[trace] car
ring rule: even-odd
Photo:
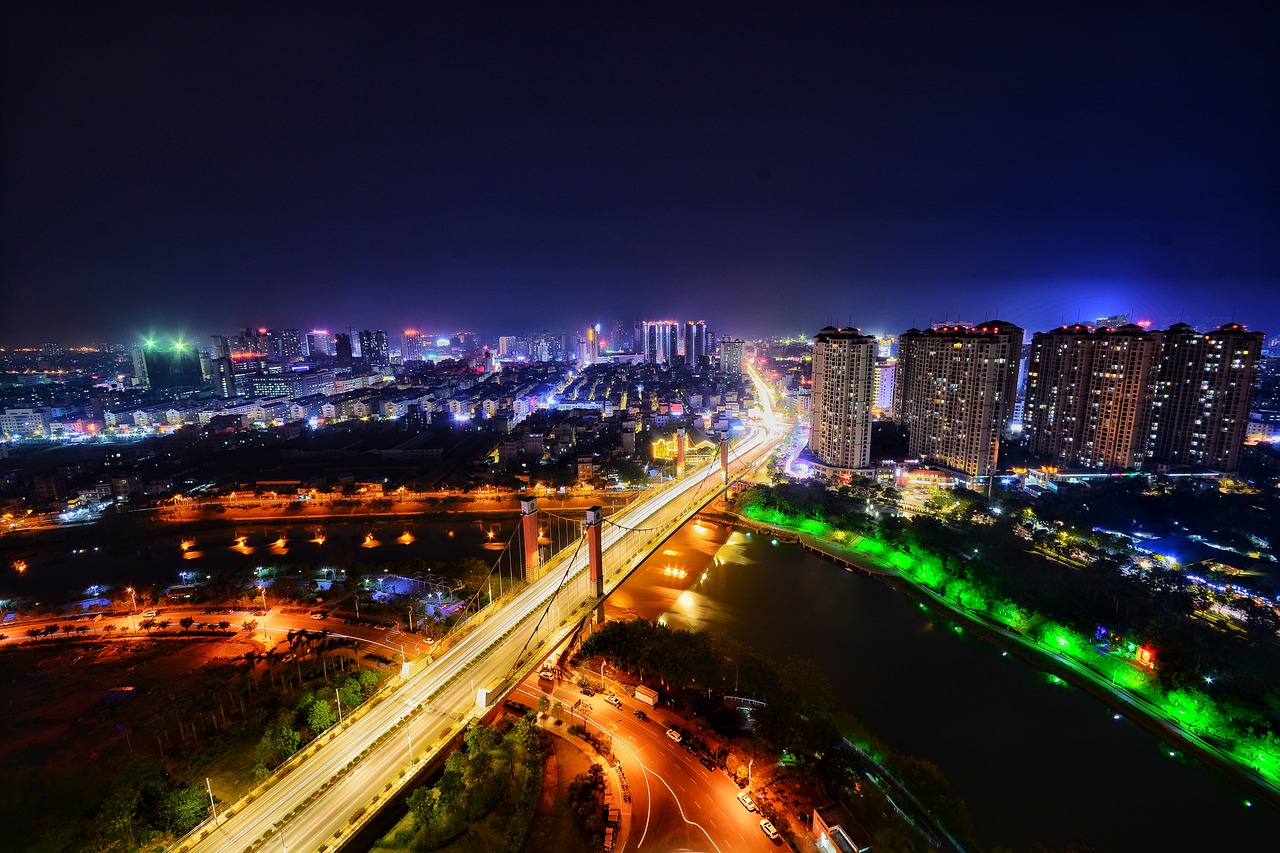
[[[713,771],[717,769],[715,762],[710,757],[702,756],[699,759],[700,763],[709,770]]]
[[[580,689],[580,693],[585,696],[593,696],[595,692],[589,685],[582,685]]]
[[[513,700],[508,700],[504,702],[506,708],[515,713],[522,715],[526,714],[530,711],[530,707],[523,703]]]
[[[673,729],[666,729],[666,735],[669,739],[678,744],[682,742],[683,739],[680,733]]]
[[[756,805],[747,792],[743,791],[737,795],[737,799],[744,808],[749,812],[756,812]]]
[[[322,611],[315,611],[310,614],[310,618],[314,620],[321,620],[325,619],[327,614]]]
[[[774,840],[778,840],[779,834],[771,822],[767,819],[762,819],[760,822],[760,828],[769,839]]]
[[[616,708],[621,709],[622,705],[620,700],[617,696],[613,695],[605,696],[605,701]]]
[[[159,615],[159,611],[154,609],[150,609],[152,610],[147,610],[141,613],[141,618],[154,618]]]
[[[638,719],[642,721],[648,721],[648,715],[641,709],[636,708],[633,712],[633,715]]]

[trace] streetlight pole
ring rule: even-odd
[[[340,692],[336,687],[335,689],[335,696],[337,704],[339,715],[339,722],[341,726],[343,720],[342,707],[341,705]]]
[[[216,808],[216,804],[211,789],[211,784],[208,776],[206,778],[207,788],[209,795],[214,822],[216,827],[218,824],[218,818]]]
[[[136,593],[135,589],[131,587],[127,587],[127,592],[131,595],[132,607],[131,613],[136,611]]]
[[[748,772],[748,787],[750,787],[752,783],[752,770],[754,758],[749,759]]]
[[[408,750],[409,764],[411,768],[413,762],[413,758],[412,743],[411,734],[406,727],[406,735],[408,742]]]

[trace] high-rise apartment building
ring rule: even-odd
[[[680,327],[676,321],[645,321],[643,325],[644,346],[645,360],[651,363],[668,364],[674,364],[679,354]]]
[[[894,418],[893,400],[896,384],[897,358],[877,356],[876,360],[874,393],[875,397],[875,411],[880,417]]]
[[[337,333],[334,337],[335,354],[338,365],[342,367],[352,367],[354,358],[352,340],[350,334]]]
[[[388,369],[390,365],[389,345],[387,333],[381,329],[374,331],[364,330],[359,333],[360,346],[362,359],[375,371]]]
[[[306,336],[307,350],[306,354],[313,359],[319,356],[330,357],[335,355],[333,335],[326,330],[317,330],[310,331]]]
[[[739,376],[743,373],[745,358],[745,342],[739,339],[720,339],[720,357],[721,371],[732,376]]]
[[[1080,323],[1033,335],[1028,366],[1023,420],[1032,454],[1066,468],[1133,469],[1147,461],[1156,375],[1160,351],[1160,336],[1132,324],[1096,331]]]
[[[1228,472],[1237,471],[1248,422],[1265,334],[1249,331],[1233,322],[1203,334],[1181,322],[1161,333],[1161,348],[1155,384],[1150,453],[1153,462],[1174,465],[1195,465]]]
[[[434,338],[426,332],[422,332],[416,329],[405,329],[402,336],[401,355],[402,362],[425,360],[434,342]]]
[[[684,332],[684,364],[693,369],[700,369],[706,367],[709,363],[709,352],[707,346],[707,330],[705,321],[691,321],[686,322]]]
[[[913,328],[899,336],[893,407],[897,420],[908,427],[910,454],[977,477],[990,477],[998,464],[998,440],[1013,418],[1017,389],[1018,367],[1024,331],[1009,322],[994,320],[975,326],[941,326],[922,331]]]
[[[838,476],[840,470],[853,471],[868,468],[874,392],[875,339],[856,330],[825,327],[814,337],[811,424],[808,448],[815,460],[827,469],[826,474]]]
[[[1195,465],[1228,472],[1237,470],[1249,414],[1264,335],[1230,322],[1204,334],[1181,322],[1164,331],[1147,331],[1135,324],[1092,330],[1080,324],[1034,335],[1028,365],[1024,419],[1032,454],[1066,467],[1135,469],[1149,462],[1164,465]]]

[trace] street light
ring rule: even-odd
[[[126,590],[130,594],[132,603],[132,608],[131,612],[136,611],[136,593],[133,587],[127,587]]]
[[[268,609],[265,597],[265,587],[261,586],[257,587],[261,597],[262,607],[263,611],[266,611]]]

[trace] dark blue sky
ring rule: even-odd
[[[1125,310],[1160,323],[1230,319],[1280,333],[1279,33],[1264,4],[853,4],[823,12],[729,4],[699,13],[544,4],[427,12],[425,4],[31,4],[3,11],[1,343],[122,339],[149,328],[202,334],[239,325],[470,328],[488,332],[563,329],[614,318],[701,317],[727,333],[812,332],[832,320],[890,332],[936,320],[1000,317],[1034,329]]]

